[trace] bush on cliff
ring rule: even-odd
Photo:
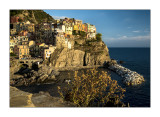
[[[74,103],[78,106],[80,107],[97,106],[95,107],[104,106],[115,106],[121,103],[120,101],[124,96],[125,89],[124,89],[116,83],[118,82],[114,80],[111,80],[111,78],[107,73],[103,71],[100,73],[95,69],[90,69],[92,70],[88,70],[80,76],[78,76],[78,71],[75,71],[75,73],[74,80],[67,86],[69,87],[65,87],[63,91],[59,86],[58,89],[59,93],[61,97],[63,97],[66,101],[70,101]]]
[[[97,41],[102,41],[102,34],[101,33],[97,33],[96,36]]]
[[[72,32],[73,35],[80,35],[83,39],[86,35],[86,32],[82,31],[78,31],[74,30]]]

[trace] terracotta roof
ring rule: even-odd
[[[41,45],[43,43],[36,43],[36,45]]]

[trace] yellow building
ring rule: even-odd
[[[30,58],[29,51],[29,47],[26,45],[18,45],[17,47],[17,44],[14,48],[14,54],[18,55],[19,57],[19,59],[23,59]]]
[[[70,26],[66,26],[65,29],[65,33],[71,35],[72,35],[73,28]]]
[[[10,53],[14,53],[13,52],[15,44],[13,39],[11,39],[10,42]]]
[[[75,20],[74,23],[75,21],[75,25],[82,25],[82,20]]]
[[[73,30],[79,31],[77,30],[79,30],[78,25],[74,25]]]

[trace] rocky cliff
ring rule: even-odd
[[[62,67],[74,67],[91,66],[99,65],[101,66],[108,61],[110,61],[110,58],[107,46],[102,42],[97,42],[95,45],[95,42],[91,42],[89,43],[90,44],[86,43],[82,45],[76,43],[72,49],[65,48],[57,49],[54,52],[51,56],[51,58],[46,62],[49,64],[57,68]]]

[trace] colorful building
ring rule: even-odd
[[[86,32],[87,34],[88,30],[88,26],[85,22],[83,25],[82,23],[82,31]]]
[[[51,45],[46,49],[44,49],[44,54],[43,59],[45,60],[51,57],[51,54],[55,51],[56,47],[57,46],[53,46]]]
[[[71,27],[73,26],[66,26],[65,29],[65,33],[68,34],[72,35],[73,28]]]
[[[10,53],[13,53],[15,44],[13,39],[10,39]]]
[[[18,55],[19,57],[19,59],[26,59],[31,57],[29,53],[29,49],[28,45],[15,45],[14,48],[14,54]]]
[[[11,17],[10,18],[10,22],[11,24],[19,22],[18,19],[19,21],[19,17],[17,16],[13,16]]]
[[[61,24],[56,27],[64,32],[65,32],[65,25]]]
[[[54,45],[58,48],[64,47],[65,45],[65,39],[64,32],[62,30],[58,29],[57,29],[56,33],[55,31],[54,40],[55,40]]]
[[[27,36],[28,32],[29,31],[24,30],[22,31],[20,31],[18,35],[19,36]]]

